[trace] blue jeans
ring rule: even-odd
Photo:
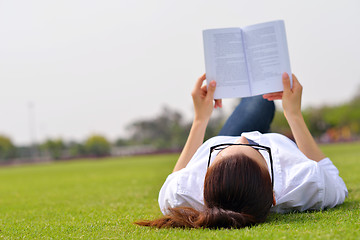
[[[263,133],[269,132],[271,123],[273,119],[275,111],[275,107],[274,102],[263,99],[261,95],[258,96],[243,98],[232,114],[225,123],[220,132],[219,135],[226,136],[240,136],[243,132],[256,131]]]

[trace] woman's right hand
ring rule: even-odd
[[[308,158],[317,162],[325,158],[324,154],[318,146],[307,127],[305,122],[301,113],[301,108],[302,86],[294,75],[292,75],[293,85],[291,89],[290,80],[288,74],[284,73],[282,76],[283,84],[284,88],[283,92],[273,93],[263,95],[264,99],[273,100],[282,99],[282,103],[285,116],[292,132],[296,143],[301,152],[305,154]]]
[[[282,77],[283,87],[284,88],[283,92],[264,94],[263,97],[264,98],[270,101],[273,100],[282,100],[283,110],[284,110],[284,114],[286,118],[294,116],[301,114],[301,105],[302,91],[303,87],[302,86],[299,82],[294,74],[292,74],[293,85],[291,89],[291,85],[290,80],[288,73],[283,73]]]

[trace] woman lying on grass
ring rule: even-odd
[[[169,175],[159,193],[159,204],[164,217],[150,221],[137,221],[137,225],[159,227],[224,228],[239,228],[264,222],[270,211],[274,212],[283,213],[294,211],[317,210],[334,207],[343,202],[348,193],[347,189],[336,168],[328,158],[321,151],[308,130],[301,113],[301,103],[302,87],[293,74],[293,85],[291,89],[289,75],[284,72],[283,77],[284,92],[278,93],[271,93],[256,97],[244,98],[224,125],[219,135],[203,143],[205,131],[213,109],[222,106],[221,100],[216,100],[213,105],[213,95],[217,84],[213,80],[208,87],[202,85],[206,75],[199,78],[192,93],[195,112],[195,118],[186,144],[175,166],[173,173]],[[282,99],[284,114],[292,131],[296,144],[284,136],[273,133],[268,133],[275,109],[273,100]]]

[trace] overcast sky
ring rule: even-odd
[[[202,40],[202,30],[207,28],[238,27],[279,19],[285,20],[290,57],[292,70],[304,86],[303,105],[337,104],[349,100],[360,88],[360,0],[344,1],[315,0],[300,1],[280,0],[264,1],[254,0],[250,1],[228,0],[219,1],[173,0],[136,0],[132,1],[110,0],[103,1],[85,0],[0,0],[0,134],[8,135],[16,144],[26,144],[35,139],[39,142],[47,138],[61,137],[67,140],[83,140],[92,133],[102,134],[112,140],[120,136],[126,136],[125,126],[137,119],[155,117],[165,105],[183,112],[186,118],[191,118],[192,103],[190,93],[195,80],[205,71]],[[227,100],[225,104],[234,105]]]

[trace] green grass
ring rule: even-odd
[[[157,202],[157,198],[159,190],[175,163],[178,155],[163,155],[159,156],[118,158],[98,160],[86,160],[0,168],[0,239],[159,239],[166,239],[170,238],[183,239],[331,239],[360,239],[360,143],[349,144],[327,145],[321,147],[340,170],[340,174],[346,183],[349,191],[349,195],[344,204],[335,208],[320,212],[295,213],[283,215],[275,214],[271,215],[266,223],[249,228],[237,230],[214,230],[164,229],[160,230],[133,225],[132,222],[139,219],[151,219],[161,216]]]

